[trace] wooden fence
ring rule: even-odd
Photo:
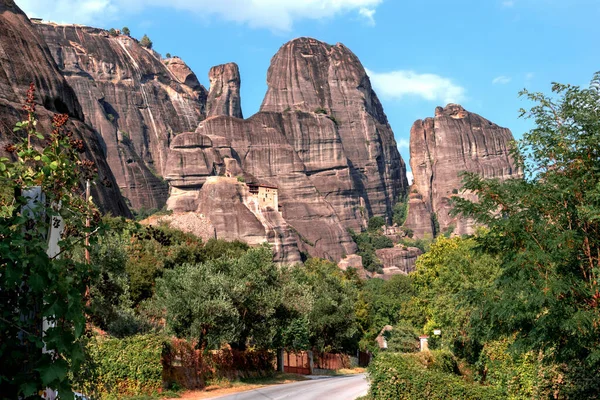
[[[284,363],[284,372],[301,374],[308,375],[312,373],[311,363],[310,356],[309,352],[304,351],[298,352],[289,352],[285,351],[283,359]]]
[[[315,367],[319,369],[334,370],[346,369],[351,368],[350,356],[344,354],[322,353],[316,356],[314,361]]]

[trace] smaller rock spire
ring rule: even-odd
[[[241,80],[238,66],[234,62],[212,67],[209,73],[210,86],[207,104],[207,117],[223,115],[239,118],[243,118],[241,106],[241,99],[240,92]]]

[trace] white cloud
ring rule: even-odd
[[[205,17],[213,16],[223,20],[246,24],[252,27],[273,29],[279,31],[289,31],[296,20],[311,19],[315,20],[332,17],[343,13],[356,12],[370,22],[374,22],[375,9],[384,0],[222,0],[109,0],[17,0],[17,4],[31,17],[38,17],[58,22],[89,24],[102,24],[124,13],[138,13],[142,10],[149,7],[162,8],[170,8],[182,11],[196,13],[200,16]]]
[[[363,7],[359,9],[359,15],[360,15],[365,18],[370,25],[375,25],[374,15],[375,13],[375,9],[371,9]]]
[[[508,8],[514,7],[515,3],[515,1],[511,0],[505,0],[507,1],[503,1],[502,4],[503,7]]]
[[[511,77],[503,76],[499,76],[495,78],[494,78],[492,82],[494,84],[502,84],[502,85],[510,83],[512,79]]]
[[[447,103],[458,103],[466,99],[466,89],[454,83],[451,79],[433,74],[421,74],[408,70],[398,70],[389,72],[379,73],[370,70],[366,70],[376,91],[382,98],[395,99],[401,99],[407,96],[417,96],[430,101],[441,101]]]
[[[408,184],[411,185],[412,185],[414,181],[414,177],[412,171],[407,171],[406,174],[408,180]]]
[[[404,149],[402,148],[409,149],[410,145],[409,140],[405,139],[399,139],[397,142],[397,147],[400,149]]]

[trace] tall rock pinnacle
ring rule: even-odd
[[[474,172],[485,178],[497,178],[502,180],[519,177],[521,173],[510,155],[509,143],[514,139],[511,130],[501,127],[478,115],[467,111],[461,105],[449,104],[445,107],[436,107],[435,117],[416,121],[411,129],[410,140],[410,162],[414,178],[414,182],[410,192],[408,217],[404,226],[411,229],[417,237],[430,236],[441,233],[470,234],[474,231],[473,222],[449,215],[451,209],[450,198],[456,195],[474,200],[477,198],[473,193],[462,193],[461,171]],[[436,218],[439,225],[439,232],[434,232],[437,228],[435,222]]]
[[[234,63],[229,63],[212,67],[209,73],[210,85],[207,106],[207,117],[222,115],[230,116],[238,118],[243,118],[241,106],[241,99],[240,92],[241,80],[238,66]]]
[[[357,197],[351,206],[365,211],[365,218],[375,215],[391,216],[393,205],[400,196],[406,193],[407,185],[405,165],[398,151],[394,136],[382,106],[358,57],[342,44],[330,45],[311,38],[299,38],[285,44],[272,59],[267,78],[268,90],[260,111],[294,112],[311,113],[328,117],[334,122],[333,127],[349,167],[351,185]],[[302,149],[310,132],[305,130],[302,135],[295,135],[289,139],[305,162],[312,153]],[[347,198],[343,200],[346,208],[351,200]],[[350,218],[342,215],[343,220]]]

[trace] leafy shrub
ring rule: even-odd
[[[131,33],[129,28],[127,27],[123,27],[121,31],[122,31],[123,35],[130,36]]]
[[[384,218],[380,216],[374,216],[369,220],[368,225],[368,230],[371,231],[376,231],[380,229],[381,227],[385,226],[386,223]]]
[[[110,28],[109,32],[110,36],[114,36],[113,37],[117,36],[117,30],[116,32],[115,28]]]
[[[371,382],[369,393],[372,399],[407,400],[419,400],[423,399],[434,400],[451,399],[474,400],[499,400],[505,398],[494,388],[474,383],[468,383],[452,371],[456,364],[449,359],[450,353],[426,352],[414,354],[384,353],[379,354],[371,364],[368,369]]]
[[[97,336],[92,337],[86,345],[86,350],[89,360],[76,378],[79,391],[89,397],[103,399],[120,398],[124,396],[143,395],[150,395],[160,390],[162,386],[162,370],[161,357],[166,341],[165,337],[158,335],[142,335],[121,339],[108,338]]]
[[[405,322],[403,322],[393,327],[393,330],[387,333],[387,343],[388,345],[387,350],[393,352],[411,353],[419,350],[419,337],[418,330],[411,325]]]
[[[560,370],[557,366],[543,364],[544,357],[541,353],[537,355],[533,351],[518,355],[511,354],[508,350],[513,341],[506,339],[494,341],[489,341],[483,347],[477,365],[482,373],[480,379],[495,387],[505,396],[510,399],[553,398],[553,394],[565,389],[564,376],[559,378]],[[588,396],[567,396],[567,398],[592,398]],[[578,388],[586,386],[577,381]],[[559,379],[562,384],[558,386]]]
[[[170,53],[166,53],[166,58],[171,58],[171,54]]]
[[[404,223],[408,214],[408,203],[407,199],[403,195],[399,200],[393,207],[393,223],[401,227]]]
[[[357,245],[358,249],[357,254],[362,257],[363,266],[370,272],[382,272],[382,264],[376,255],[375,250],[394,247],[392,240],[382,234],[378,229],[381,227],[382,217],[373,217],[369,222],[370,231],[358,234],[350,230],[349,231],[350,235]]]
[[[313,111],[317,114],[328,114],[327,110],[321,107],[320,107],[314,110],[316,111]]]

